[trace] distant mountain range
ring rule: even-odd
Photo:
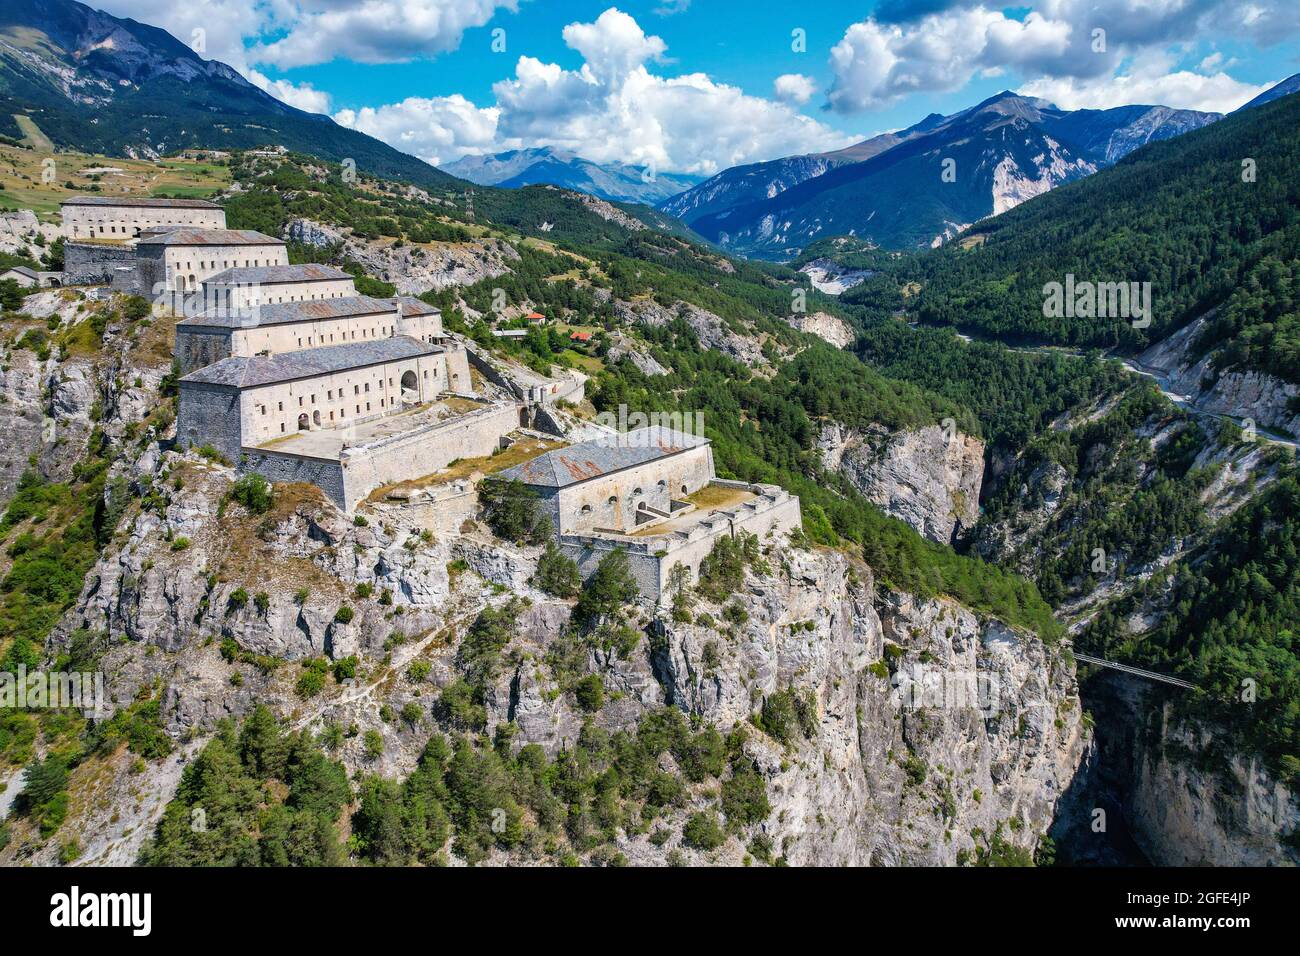
[[[585,192],[610,201],[640,203],[654,205],[698,184],[703,177],[675,174],[652,173],[647,167],[616,163],[601,164],[583,158],[571,152],[551,147],[514,150],[483,156],[468,156],[440,167],[447,173],[480,185],[493,185],[509,188],[540,184],[547,184]]]
[[[1254,107],[1262,104],[1293,93],[1300,92],[1300,72],[1282,81],[1259,95],[1239,108],[1236,112]]]
[[[359,132],[339,126],[330,117],[294,109],[252,85],[227,64],[204,59],[164,30],[102,13],[74,0],[5,0],[0,6],[0,133],[21,139],[25,134],[13,115],[28,116],[56,146],[94,153],[150,158],[187,148],[250,148],[271,143],[333,161],[353,158],[360,169],[430,187],[463,185],[431,165]]]
[[[972,108],[947,117],[932,115],[909,129],[878,136],[839,152],[807,155],[729,169],[660,205],[661,209],[679,217],[699,233],[730,251],[759,258],[788,259],[818,238],[849,234],[891,248],[937,245],[975,221],[1006,210],[1053,187],[1089,175],[1148,142],[1172,137],[1215,121],[1221,114],[1154,106],[1128,106],[1105,110],[1063,111],[1044,101],[1004,91]]]

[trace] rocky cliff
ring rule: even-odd
[[[1185,397],[1200,410],[1241,419],[1252,419],[1259,428],[1278,429],[1292,435],[1300,434],[1300,415],[1296,410],[1296,396],[1300,394],[1300,387],[1261,371],[1244,369],[1215,370],[1213,366],[1217,353],[1213,348],[1197,358],[1193,346],[1206,321],[1204,316],[1146,350],[1138,359],[1140,366],[1159,375],[1166,389]]]
[[[824,467],[842,473],[869,499],[887,513],[902,520],[933,541],[949,543],[978,520],[980,495],[984,470],[984,444],[977,439],[957,433],[950,435],[937,425],[913,430],[891,433],[881,428],[859,433],[833,423],[823,427],[818,445]]]
[[[277,486],[275,507],[260,516],[229,500],[231,469],[149,443],[138,456],[113,467],[145,503],[132,505],[51,642],[58,650],[80,634],[95,633],[116,709],[161,687],[162,727],[178,746],[172,757],[140,767],[126,751],[79,766],[70,785],[72,808],[60,836],[79,839],[85,863],[131,861],[179,781],[178,767],[198,750],[218,719],[266,703],[299,727],[353,727],[337,753],[349,770],[403,777],[413,769],[432,726],[391,717],[413,702],[423,711],[456,676],[456,652],[469,625],[482,610],[518,596],[528,601],[499,657],[503,665],[485,694],[486,730],[512,721],[518,745],[537,743],[550,755],[572,745],[587,720],[610,731],[629,728],[662,705],[672,705],[722,730],[749,725],[745,751],[764,779],[773,812],[756,828],[795,864],[953,864],[1008,851],[1031,855],[1089,746],[1071,666],[1054,649],[945,600],[922,600],[877,589],[870,569],[838,552],[769,541],[763,560],[750,567],[729,611],[703,600],[687,624],[662,607],[639,606],[629,618],[639,638],[628,654],[585,648],[576,667],[601,677],[609,699],[593,717],[558,689],[549,661],[567,638],[570,606],[530,587],[539,549],[519,549],[468,525],[459,534],[435,538],[383,517],[355,525],[306,486]],[[738,863],[747,852],[741,834],[710,853],[640,835],[620,835],[616,847],[633,863],[660,864],[674,851],[695,863]],[[792,740],[776,740],[750,720],[765,699],[784,692],[812,701],[809,728]],[[296,690],[306,661],[357,659],[356,675],[306,699]],[[9,852],[48,863],[58,851],[53,842],[36,848],[20,829]],[[383,736],[382,756],[367,753],[361,735],[373,729]],[[682,818],[711,799],[697,794],[668,819]],[[427,678],[410,679],[416,661],[426,662]]]
[[[1109,834],[1093,829],[1094,808],[1118,810],[1119,819],[1104,821],[1108,831],[1121,830],[1152,864],[1170,866],[1267,866],[1300,864],[1300,853],[1286,838],[1300,829],[1300,799],[1257,758],[1240,752],[1222,729],[1180,714],[1177,704],[1180,693],[1122,674],[1104,672],[1087,678],[1085,698],[1097,726],[1098,758],[1078,780],[1087,809],[1072,816],[1073,831],[1063,840],[1077,857],[1095,861]]]

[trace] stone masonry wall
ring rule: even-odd
[[[240,457],[239,468],[241,473],[257,472],[272,482],[304,482],[317,486],[332,500],[341,507],[347,508],[343,471],[340,462],[336,460],[315,458],[260,449],[245,449]]]
[[[500,447],[500,439],[519,426],[519,407],[514,404],[501,404],[480,409],[428,427],[405,432],[366,446],[349,448],[343,452],[342,465],[345,488],[341,506],[348,510],[380,486],[434,474],[454,460],[487,456]]]
[[[181,383],[178,407],[176,441],[180,447],[210,445],[216,448],[231,462],[238,460],[241,449],[240,404],[239,392],[231,388],[197,383]]]
[[[67,241],[64,247],[64,285],[106,284],[112,282],[115,269],[120,267],[134,265],[136,253],[130,247],[95,243],[79,243]]]
[[[561,535],[560,548],[576,562],[584,579],[594,572],[602,559],[616,549],[623,549],[628,557],[630,570],[643,594],[652,599],[658,599],[667,585],[668,577],[674,566],[680,564],[688,569],[692,581],[697,580],[700,564],[721,537],[734,537],[742,532],[756,535],[762,541],[773,535],[789,532],[801,526],[801,512],[799,498],[773,486],[750,486],[745,483],[726,482],[725,484],[749,487],[762,491],[752,505],[711,515],[691,530],[686,537],[670,534],[663,537],[632,537],[620,535]]]

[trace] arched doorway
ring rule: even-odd
[[[418,384],[416,373],[412,370],[408,370],[402,374],[400,381],[401,391],[401,398],[404,403],[415,403],[419,401]]]
[[[321,425],[321,416],[319,410],[315,410],[312,414],[312,419],[314,424],[318,427]]]
[[[309,421],[306,413],[303,413],[298,416],[298,430],[308,430],[309,426]]]

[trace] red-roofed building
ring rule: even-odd
[[[534,311],[529,313],[524,317],[527,322],[532,323],[543,323],[546,321],[546,317],[538,312]]]
[[[574,331],[570,337],[571,341],[575,341],[585,343],[590,342],[592,338],[592,333],[579,331]]]

